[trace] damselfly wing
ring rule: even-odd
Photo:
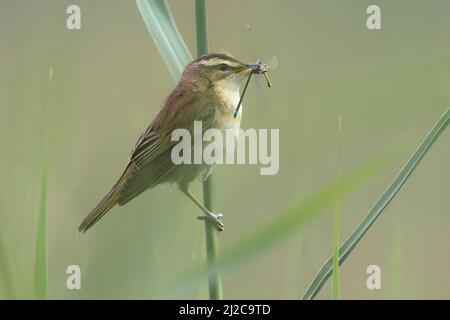
[[[267,98],[264,82],[266,82],[267,85],[272,84],[268,78],[267,72],[277,68],[279,61],[276,56],[271,56],[266,53],[257,57],[253,35],[252,27],[248,23],[245,27],[245,31],[241,33],[245,36],[245,45],[250,53],[251,59],[253,61],[264,64],[266,69],[268,69],[266,73],[257,76],[253,76],[250,84],[252,93],[249,98],[250,105],[255,105],[265,111],[269,108],[269,101]]]

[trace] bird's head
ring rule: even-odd
[[[193,80],[204,80],[208,82],[209,86],[219,86],[223,88],[235,89],[238,90],[241,83],[249,74],[258,70],[259,66],[256,64],[247,64],[237,59],[225,54],[206,54],[194,60],[186,66],[183,77],[187,77]]]

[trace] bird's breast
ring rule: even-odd
[[[238,90],[223,90],[217,100],[216,109],[216,124],[217,128],[226,133],[227,129],[231,131],[236,139],[239,133],[240,123],[242,115],[242,105],[236,117],[234,117],[234,113],[239,102],[240,96]]]

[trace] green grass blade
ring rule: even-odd
[[[36,239],[35,262],[35,299],[43,300],[47,298],[48,271],[47,264],[47,238],[46,234],[47,218],[47,194],[48,172],[48,105],[50,104],[51,86],[53,75],[53,68],[50,66],[48,76],[48,97],[49,99],[44,106],[43,118],[43,126],[44,130],[43,139],[43,162],[40,193],[38,221]]]
[[[369,212],[365,219],[362,222],[353,232],[340,248],[339,253],[339,265],[342,264],[364,235],[377,218],[398,192],[411,174],[437,139],[446,128],[450,121],[450,107],[440,118],[425,138],[423,142],[413,154],[382,196],[378,200]],[[333,264],[333,257],[330,257],[317,274],[305,293],[302,299],[313,299],[318,293],[330,276],[332,272]]]
[[[336,195],[335,206],[335,219],[334,226],[333,249],[333,276],[332,295],[332,299],[336,300],[339,299],[339,262],[338,264],[339,256],[340,234],[340,196],[339,191]],[[341,144],[342,130],[342,116],[339,117],[338,132],[337,172],[336,176],[339,184],[341,172],[341,150],[342,142]]]
[[[42,177],[40,197],[39,215],[38,222],[36,245],[35,270],[35,299],[46,299],[47,295],[47,251],[46,228],[46,213],[47,183],[47,162],[48,161],[44,160],[44,166],[42,172]]]
[[[13,299],[14,297],[14,291],[13,286],[11,282],[12,277],[8,259],[7,260],[6,254],[2,245],[1,240],[0,242],[0,282],[2,285],[0,289],[1,289],[4,294],[6,299]]]
[[[195,290],[198,287],[202,285],[205,277],[212,272],[221,272],[223,275],[234,267],[248,260],[256,254],[267,250],[273,245],[298,231],[300,227],[322,212],[328,207],[334,203],[337,191],[343,197],[347,195],[358,187],[381,171],[390,162],[391,158],[384,156],[376,159],[349,174],[343,176],[340,182],[335,182],[320,191],[283,214],[277,214],[274,220],[249,235],[221,254],[215,265],[203,266],[200,267],[184,277],[163,295],[171,297],[176,296]]]
[[[192,57],[175,24],[165,1],[161,0],[137,0],[137,6],[152,37],[161,54],[161,55],[171,74],[174,79],[178,80],[184,68],[192,59]]]

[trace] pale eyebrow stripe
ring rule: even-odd
[[[240,64],[236,62],[227,60],[220,59],[214,58],[205,61],[201,61],[200,63],[205,66],[215,66],[221,63],[224,63],[228,65],[233,68],[235,68],[239,66]]]
[[[216,65],[223,61],[222,59],[212,58],[214,59],[210,59],[203,61],[200,62],[200,63],[206,66],[211,66]]]

